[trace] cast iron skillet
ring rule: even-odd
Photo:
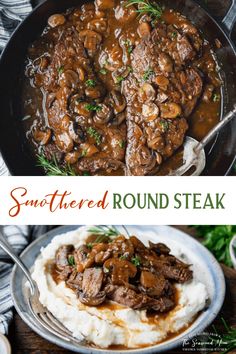
[[[14,33],[7,45],[1,57],[0,64],[0,105],[1,109],[0,126],[0,148],[4,159],[12,175],[40,175],[45,174],[37,165],[29,144],[26,139],[21,124],[22,115],[21,108],[21,81],[23,77],[23,70],[27,49],[32,41],[38,37],[46,25],[48,17],[55,13],[62,12],[66,9],[73,6],[78,6],[87,0],[47,0],[36,8],[20,25]],[[165,0],[166,5],[179,11],[190,19],[203,33],[205,37],[213,44],[217,37],[223,46],[215,52],[221,67],[221,74],[224,82],[223,93],[222,114],[231,110],[236,99],[235,91],[236,69],[236,54],[232,43],[226,33],[217,21],[212,18],[196,1],[190,0]],[[206,169],[204,171],[203,175],[226,175],[229,171],[235,158],[236,152],[236,118],[220,133],[217,139],[208,152]],[[236,13],[236,0],[233,0],[233,4],[225,22],[230,29]]]

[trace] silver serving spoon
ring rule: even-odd
[[[178,168],[176,170],[170,171],[168,175],[175,176],[181,176],[188,172],[193,166],[196,169],[189,175],[194,176],[199,176],[205,167],[206,161],[206,157],[204,148],[215,136],[219,131],[235,117],[236,113],[236,105],[234,105],[233,110],[226,115],[200,142],[193,138],[188,136],[185,139],[183,147],[183,164]]]

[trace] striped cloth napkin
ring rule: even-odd
[[[4,334],[8,334],[8,326],[13,316],[12,309],[13,305],[10,292],[10,277],[13,266],[13,264],[9,263],[10,259],[0,247],[0,333]],[[7,239],[8,242],[12,247],[16,254],[20,254],[27,245],[36,238],[40,236],[51,228],[47,226],[0,226],[0,234]]]
[[[30,0],[0,0],[0,54],[14,30],[18,25],[28,14],[32,9],[31,5]],[[9,172],[0,154],[0,175],[9,175]]]

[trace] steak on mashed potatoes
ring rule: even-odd
[[[36,260],[33,277],[39,287],[41,303],[78,338],[84,338],[89,342],[101,347],[107,348],[112,345],[122,345],[128,348],[133,348],[153,345],[167,339],[171,335],[187,328],[204,307],[208,296],[205,286],[194,278],[194,274],[190,266],[181,259],[171,254],[170,248],[163,244],[149,242],[148,247],[136,236],[127,237],[116,232],[111,236],[94,232],[94,228],[83,227],[75,231],[55,237],[52,241],[42,252],[40,257]]]

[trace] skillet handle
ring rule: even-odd
[[[232,0],[232,3],[228,11],[222,21],[222,22],[226,28],[229,32],[230,35],[231,33],[236,20],[236,0]]]

